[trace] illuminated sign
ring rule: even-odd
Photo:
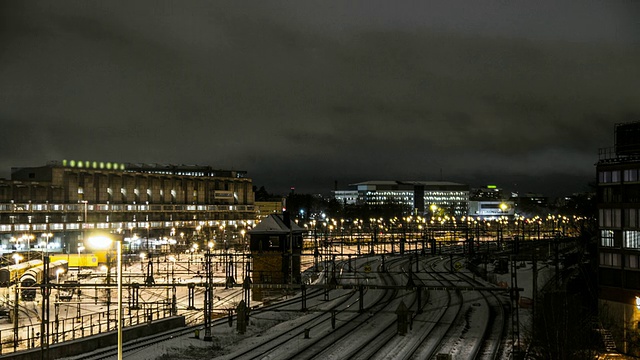
[[[636,304],[636,307],[639,311],[640,309],[640,297],[636,296],[635,300]]]
[[[108,162],[86,161],[66,160],[62,160],[62,166],[66,167],[79,168],[96,169],[119,170],[125,170],[125,164],[123,163]]]
[[[490,189],[495,189],[498,187],[495,185],[487,185],[487,188]]]

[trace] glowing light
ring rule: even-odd
[[[106,236],[92,236],[87,240],[90,248],[99,249],[108,249],[111,245],[112,241],[113,240]],[[78,250],[81,251],[83,250],[81,246]]]

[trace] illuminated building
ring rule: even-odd
[[[635,123],[617,124],[615,128],[615,148],[600,149],[597,167],[597,181],[599,239],[598,252],[599,315],[603,324],[608,324],[620,351],[636,356],[640,356],[640,311],[637,300],[640,295],[640,121]]]
[[[168,238],[173,238],[176,245],[192,237],[196,230],[200,234],[211,228],[252,223],[255,218],[254,199],[252,181],[244,171],[218,170],[208,166],[186,165],[129,164],[82,161],[61,161],[38,167],[12,168],[11,180],[0,180],[0,235],[5,251],[25,245],[16,243],[22,234],[47,234],[47,244],[60,246],[57,250],[73,252],[80,246],[85,231],[98,230],[123,233],[124,239],[143,238],[147,243],[138,246],[150,249],[156,245],[165,245]]]
[[[284,198],[278,201],[256,201],[255,204],[256,214],[257,218],[263,218],[268,216],[272,214],[281,213],[283,209]]]
[[[466,216],[469,202],[469,185],[443,181],[368,181],[349,185],[351,189],[334,191],[334,198],[344,204],[357,204],[378,205],[399,204],[405,207],[410,213],[423,214],[427,211],[431,205],[435,205],[450,215],[461,216]]]
[[[470,196],[468,216],[482,218],[513,217],[515,214],[516,204],[514,200],[506,197],[502,189],[494,185],[489,185],[485,188],[474,189]]]

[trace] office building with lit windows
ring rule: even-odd
[[[599,240],[598,253],[599,315],[603,324],[611,331],[619,351],[640,357],[640,122],[615,125],[615,144],[613,148],[599,149],[599,160],[596,165],[597,181]]]
[[[82,161],[60,161],[37,167],[12,168],[11,180],[0,179],[0,245],[4,252],[27,248],[35,250],[45,246],[53,251],[74,252],[81,250],[85,233],[96,230],[122,234],[125,248],[147,248],[151,251],[170,244],[189,246],[188,242],[200,240],[206,235],[211,239],[216,237],[228,240],[239,238],[240,231],[254,222],[255,214],[252,181],[244,171],[218,170],[209,166],[187,165],[129,164]],[[49,245],[42,245],[44,239]]]
[[[469,185],[443,181],[367,181],[350,185],[348,190],[334,190],[334,198],[344,204],[364,204],[371,205],[400,204],[406,207],[408,213],[421,215],[426,213],[433,204],[450,215],[459,216],[465,216],[467,212],[469,199]]]
[[[511,218],[515,215],[516,204],[513,198],[507,196],[503,190],[495,185],[487,185],[486,187],[482,188],[473,189],[470,196],[468,216],[482,219]]]

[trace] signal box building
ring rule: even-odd
[[[600,318],[604,326],[611,330],[618,350],[624,353],[640,357],[640,122],[615,125],[615,148],[600,149],[597,167],[597,182],[599,239],[598,250],[599,256],[598,273]]]
[[[301,254],[304,230],[291,220],[286,211],[283,215],[277,214],[271,214],[249,231],[251,256],[253,260],[253,285],[301,284]],[[256,286],[253,291],[253,299],[259,301],[269,296],[281,292],[275,289],[263,288]]]

